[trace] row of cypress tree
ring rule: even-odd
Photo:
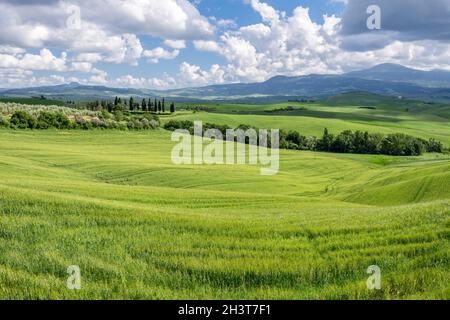
[[[129,111],[142,111],[146,112],[165,113],[166,111],[166,102],[164,97],[162,100],[154,99],[155,100],[150,99],[146,100],[145,98],[139,103],[135,101],[133,97],[128,100],[123,100],[119,97],[116,97],[114,103],[114,108],[120,105],[124,105],[128,106]],[[173,101],[169,107],[170,114],[175,112],[175,105]]]

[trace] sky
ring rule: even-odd
[[[76,82],[83,84],[156,89],[165,89],[231,83],[264,81],[276,75],[297,76],[311,74],[334,74],[363,69],[382,63],[396,63],[423,70],[440,69],[450,70],[450,0],[190,0],[0,0],[0,88],[39,86]]]

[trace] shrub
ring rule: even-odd
[[[77,126],[77,127],[82,128],[86,122],[86,121],[83,117],[79,116],[76,116],[75,118],[75,122]]]
[[[413,137],[403,134],[397,133],[399,134],[393,134],[389,135],[383,140],[382,145],[382,153],[384,154],[398,156],[413,156],[422,155],[425,150],[424,144],[419,140]]]
[[[203,132],[205,132],[211,129],[214,129],[220,131],[224,137],[226,135],[226,131],[229,129],[232,129],[227,125],[221,125],[210,123],[205,123],[203,126]],[[193,128],[193,125],[192,126]]]
[[[143,129],[150,129],[150,121],[145,118],[141,120],[141,123],[143,127]]]
[[[108,120],[112,118],[111,114],[105,110],[102,110],[101,114],[101,118]]]
[[[322,139],[318,140],[317,145],[317,150],[320,151],[331,151],[334,139],[334,137],[331,133],[330,135],[327,128],[326,129],[325,127],[324,132]]]
[[[118,111],[114,113],[114,117],[117,122],[123,121],[124,120],[124,116],[122,112],[120,111]]]
[[[108,122],[107,120],[107,127],[111,129],[116,129],[118,128],[118,124],[117,122],[113,120],[109,120]]]
[[[354,151],[354,136],[352,131],[347,130],[336,136],[336,138],[332,141],[331,146],[331,151],[339,153],[350,153]]]
[[[159,122],[160,122],[160,120],[158,116],[154,114],[146,113],[143,115],[143,119],[144,118],[150,121],[153,120]]]
[[[142,122],[138,119],[133,119],[132,121],[134,125],[134,129],[138,130],[142,130],[144,128]]]
[[[380,154],[382,150],[382,145],[384,137],[382,134],[378,133],[373,133],[375,134],[369,134],[367,135],[366,148],[367,148],[366,152],[370,154]]]
[[[127,123],[123,122],[117,122],[117,128],[122,131],[126,131],[128,130]]]
[[[353,148],[354,152],[361,154],[364,154],[368,152],[368,147],[369,133],[367,132],[363,133],[363,132],[358,130],[354,133],[353,138]]]
[[[127,127],[130,131],[131,130],[135,129],[135,124],[134,122],[130,120],[130,121],[127,122]]]
[[[76,127],[84,130],[88,130],[92,128],[92,124],[84,119],[82,116],[76,116],[75,120],[76,126]]]
[[[10,124],[8,120],[1,115],[0,116],[0,127],[9,127]]]
[[[150,127],[153,129],[157,129],[159,126],[159,122],[155,120],[151,120],[150,123]]]
[[[174,131],[180,129],[185,129],[191,131],[191,128],[193,131],[194,125],[195,124],[191,121],[183,121],[169,120],[164,126],[165,129],[167,130]]]
[[[446,150],[445,149],[442,143],[434,139],[430,139],[426,144],[427,150],[427,152],[431,152],[442,153]]]
[[[57,118],[55,114],[51,112],[43,111],[41,111],[37,119],[37,128],[42,129],[47,129],[53,127],[57,127]]]
[[[10,120],[11,126],[12,124],[14,128],[23,129],[32,129],[36,128],[37,124],[37,123],[36,119],[27,112],[25,111],[16,111],[11,118],[11,122]]]
[[[308,137],[307,136],[304,143],[304,147],[303,145],[302,150],[316,150],[317,146],[318,140],[316,137],[312,136]]]
[[[64,113],[60,112],[59,111],[56,115],[57,128],[62,129],[70,129],[71,127],[71,123],[68,117]]]
[[[92,126],[93,128],[97,128],[101,127],[101,120],[97,118],[93,118],[91,121]]]

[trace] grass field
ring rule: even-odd
[[[170,158],[173,143],[168,132],[162,130],[146,132],[88,131],[20,131],[0,130],[0,299],[330,299],[450,299],[450,156],[431,154],[416,158],[396,158],[383,156],[347,155],[289,151],[281,151],[281,172],[275,176],[261,176],[257,166],[174,166]],[[335,130],[350,126],[367,128],[368,122],[311,118],[299,116],[241,115],[205,113],[185,114],[174,117],[254,124],[262,127],[301,128],[318,135],[326,124]],[[374,126],[378,131],[401,131],[434,137],[450,143],[448,122],[425,115],[415,120],[406,116],[385,129],[386,121]],[[366,290],[367,269],[371,264],[380,266],[382,273],[382,289],[377,291]],[[66,268],[71,265],[81,266],[82,290],[68,290]]]
[[[348,129],[382,133],[387,134],[401,132],[426,139],[433,138],[441,141],[450,147],[450,106],[405,100],[362,93],[354,93],[330,98],[327,100],[314,103],[297,103],[293,102],[273,105],[243,105],[205,104],[209,112],[181,112],[176,116],[180,120],[201,120],[205,122],[235,126],[242,124],[248,124],[263,129],[279,128],[299,131],[302,135],[310,135],[321,136],[325,127],[335,134]],[[292,106],[296,110],[289,112],[267,112],[288,107]]]

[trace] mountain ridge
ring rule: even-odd
[[[0,95],[14,97],[26,97],[44,95],[52,99],[75,100],[110,99],[115,96],[158,97],[167,97],[177,101],[244,101],[286,101],[286,99],[307,98],[320,98],[348,92],[360,91],[391,96],[402,96],[418,99],[443,102],[450,102],[450,72],[443,70],[424,71],[413,69],[400,65],[386,63],[374,66],[368,69],[341,74],[313,74],[301,76],[275,76],[263,82],[255,83],[216,84],[207,86],[165,90],[158,90],[131,88],[116,88],[98,85],[84,85],[74,82],[53,86],[46,86],[29,88],[1,89]]]

